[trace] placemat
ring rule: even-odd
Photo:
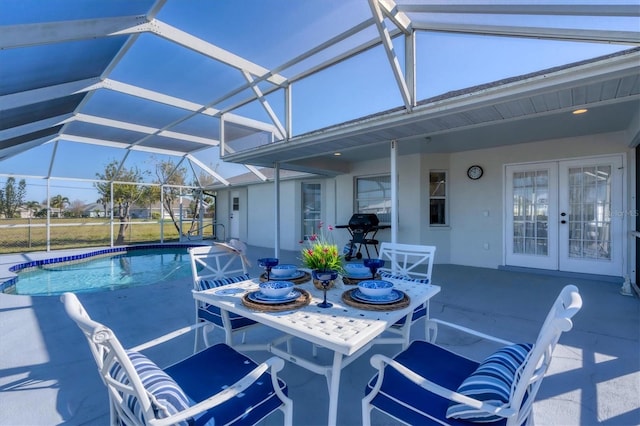
[[[371,280],[372,278],[371,277],[363,278],[351,278],[344,276],[342,278],[343,283],[347,285],[357,285],[362,281],[367,280]],[[381,279],[381,278],[380,274],[376,274],[375,279]]]
[[[311,275],[308,271],[304,271],[304,275],[302,277],[293,279],[281,278],[280,277],[276,279],[277,278],[272,277],[271,280],[286,281],[290,281],[294,283],[295,284],[302,284],[307,282],[311,280]],[[266,272],[265,272],[260,275],[260,280],[261,282],[265,282],[267,281],[267,277]]]
[[[401,300],[392,303],[386,304],[372,304],[364,302],[357,300],[352,297],[352,292],[358,289],[351,289],[343,292],[342,297],[343,302],[348,305],[359,309],[375,311],[386,311],[393,310],[402,309],[410,305],[410,299],[406,293],[402,292],[404,296]]]
[[[292,301],[283,303],[273,304],[259,303],[249,299],[248,297],[248,293],[242,296],[242,303],[249,308],[254,310],[266,312],[275,312],[286,311],[303,307],[309,304],[311,300],[311,296],[309,292],[300,288],[296,290],[301,291],[301,295],[296,299]]]

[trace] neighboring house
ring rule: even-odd
[[[82,213],[82,217],[96,218],[103,217],[108,217],[109,213],[109,210],[105,211],[103,204],[97,203],[86,204],[83,208]]]
[[[347,173],[334,173],[328,165],[326,175],[281,176],[279,188],[279,236],[281,249],[296,249],[305,231],[305,198],[310,184],[316,186],[321,220],[327,224],[346,224],[353,213],[381,200],[366,201],[369,196],[381,198],[392,206],[390,170],[396,169],[398,221],[394,226],[398,242],[437,245],[436,262],[493,268],[532,268],[563,273],[585,273],[637,280],[637,239],[632,234],[638,216],[637,181],[640,118],[628,115],[628,108],[596,128],[588,113],[581,116],[572,115],[569,109],[548,121],[558,129],[544,138],[546,129],[536,129],[523,122],[498,120],[473,128],[478,141],[456,128],[425,139],[419,149],[403,149],[403,141],[397,142],[397,159],[390,155],[395,143],[389,140],[382,155],[366,155],[367,143],[362,141],[361,161],[352,154]],[[236,232],[229,235],[258,246],[273,247],[276,233],[275,185],[271,176],[266,183],[252,183],[230,180],[230,186],[217,188],[217,222]],[[254,164],[267,164],[273,157],[290,167],[305,168],[295,163],[300,157],[300,150],[291,155],[294,160],[287,164],[288,152],[325,136],[319,132],[299,141],[283,143],[279,151],[271,146],[229,158]],[[540,88],[531,98],[546,96],[549,100],[572,91],[576,97],[581,88],[572,89],[568,76],[566,86]],[[518,91],[516,78],[503,84],[513,86],[492,101],[491,108],[502,111]],[[628,81],[633,82],[628,93],[631,111],[637,111],[639,71],[637,63]],[[603,75],[593,77],[593,82],[613,80],[607,58],[592,68]],[[552,79],[554,72],[570,75],[570,68],[524,77],[521,82],[525,89],[532,79]],[[304,160],[318,169],[331,153],[318,150]],[[471,117],[475,107],[469,100],[469,112],[452,112],[449,121]],[[333,138],[349,143],[349,126],[334,131]],[[371,140],[380,140],[375,120],[367,117]],[[346,243],[350,237],[346,230],[334,230],[334,236],[338,244]],[[352,139],[367,140],[366,126],[354,121],[359,133]],[[383,230],[376,237],[382,241],[391,241],[392,230]],[[403,132],[401,126],[383,128],[390,135]],[[476,91],[452,94],[472,99]],[[475,88],[479,96],[487,92],[487,87]],[[374,182],[379,184],[379,192],[369,189]],[[368,149],[373,151],[382,145],[378,142]],[[637,50],[629,55],[637,58]],[[379,118],[384,123],[385,112]],[[598,102],[592,112],[597,113]]]

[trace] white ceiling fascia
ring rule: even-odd
[[[149,31],[149,25],[146,17],[141,15],[106,18],[51,22],[4,26],[0,26],[0,49],[8,49],[58,43],[139,33]]]
[[[241,57],[183,31],[169,25],[161,21],[155,19],[151,21],[151,30],[154,34],[180,45],[188,49],[233,67],[239,70],[248,72],[258,77],[268,76],[266,80],[279,86],[287,83],[287,79],[279,75],[273,75],[271,71],[263,67],[253,63]]]
[[[18,92],[6,95],[0,96],[0,103],[3,109],[11,109],[59,98],[75,94],[88,92],[100,88],[102,84],[99,78],[90,78],[88,79],[78,80],[51,86],[43,87],[26,91]]]
[[[456,24],[429,22],[413,21],[413,28],[417,30],[452,33],[501,36],[565,41],[611,43],[615,44],[640,45],[640,33],[632,31],[616,31],[588,29],[590,30],[558,28],[483,25],[479,24]]]
[[[198,166],[226,186],[229,186],[230,184],[226,179],[221,176],[205,164],[192,155],[188,154],[187,154],[186,158],[198,165]]]

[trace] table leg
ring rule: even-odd
[[[337,352],[334,352],[333,364],[330,372],[330,381],[328,381],[329,387],[329,408],[328,425],[333,426],[337,425],[338,396],[342,366],[343,355]]]

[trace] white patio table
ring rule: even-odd
[[[361,309],[347,305],[342,299],[342,293],[356,287],[344,285],[339,278],[336,286],[327,292],[327,300],[334,305],[329,308],[321,308],[316,305],[322,301],[322,291],[315,288],[311,281],[295,286],[309,292],[312,298],[309,304],[303,307],[281,312],[269,312],[252,309],[243,304],[242,295],[259,289],[259,279],[252,279],[203,291],[193,291],[194,298],[218,307],[223,311],[233,312],[283,332],[283,336],[278,338],[266,345],[234,345],[237,349],[242,350],[244,346],[247,350],[264,349],[304,368],[326,377],[329,393],[328,425],[335,425],[337,420],[338,393],[342,368],[348,365],[369,349],[375,343],[375,339],[396,322],[410,314],[423,303],[427,302],[427,317],[429,300],[440,291],[440,286],[390,279],[394,284],[394,288],[403,291],[410,299],[409,305],[401,309],[381,311]],[[294,336],[314,344],[314,356],[316,347],[324,348],[333,351],[333,363],[329,365],[322,365],[292,352],[290,341]],[[410,326],[410,321],[405,321],[406,326]]]

